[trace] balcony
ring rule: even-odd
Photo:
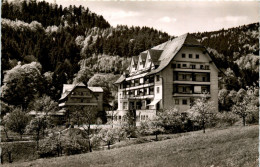
[[[175,84],[187,84],[202,85],[210,85],[210,82],[208,81],[196,81],[190,80],[192,81],[188,80],[176,80],[172,82]]]
[[[199,92],[201,93],[196,93],[182,92],[173,92],[173,97],[202,97],[204,95],[206,94]],[[207,96],[205,97],[210,97],[210,93],[209,93],[205,95]]]
[[[63,102],[65,103],[61,103],[60,102],[59,107],[70,106],[94,106],[92,105],[96,106],[99,104],[96,102]]]
[[[174,71],[180,71],[195,72],[210,72],[210,68],[204,68],[206,67],[201,68],[197,68],[187,67],[178,67],[180,68],[177,67],[172,69],[174,69]]]
[[[122,99],[141,99],[152,98],[155,96],[152,94],[141,94],[143,95],[139,94],[141,95],[124,95],[119,98]]]
[[[147,83],[143,84],[140,84],[136,86],[135,85],[131,86],[133,85],[127,87],[126,90],[130,90],[142,88],[149,87],[154,85],[154,83],[150,83],[146,84]]]
[[[71,97],[77,97],[88,98],[92,98],[92,95],[88,94],[87,95],[85,94],[81,95],[83,94],[71,94]]]
[[[206,97],[210,97],[210,92],[208,89],[207,91],[195,92],[191,90],[192,91],[187,92],[189,91],[185,92],[172,92],[173,96],[176,97],[201,97],[206,94],[207,92]]]

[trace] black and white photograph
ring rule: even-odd
[[[259,167],[259,36],[260,2],[256,1],[173,0],[169,1],[152,0],[148,1],[116,0],[1,0],[1,74],[0,103],[1,116],[0,121],[0,158],[2,167],[153,167]]]

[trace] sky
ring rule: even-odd
[[[66,0],[56,0],[56,3],[64,7],[72,5],[88,7],[93,12],[104,17],[112,26],[120,25],[137,26],[145,26],[152,27],[172,35],[177,36],[189,32],[198,32],[220,30],[218,29],[235,27],[241,25],[259,22],[259,2],[255,1],[182,1],[100,1]],[[50,2],[54,2],[54,0],[44,0]]]

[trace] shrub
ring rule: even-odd
[[[49,157],[53,157],[59,154],[58,151],[59,153],[59,145],[58,141],[52,138],[47,138],[49,139],[40,140],[39,144],[39,148],[37,152],[41,159],[42,158]]]
[[[80,142],[75,141],[68,139],[70,140],[66,140],[62,141],[62,145],[61,143],[62,149],[66,155],[70,155],[79,154],[85,152],[86,152],[86,150],[84,146],[79,143]]]
[[[234,125],[238,120],[239,122],[239,117],[235,114],[232,112],[225,112],[221,113],[222,117],[221,115],[221,120],[224,124],[225,123],[230,126]]]
[[[162,111],[158,112],[158,118],[157,122],[159,121],[160,126],[164,128],[166,133],[178,133],[192,130],[192,123],[189,119],[188,114],[190,113],[186,112],[182,112],[174,108],[172,109],[166,109]]]
[[[250,114],[246,119],[246,123],[251,124],[258,124],[259,122],[259,108],[256,106],[252,106],[251,113]]]

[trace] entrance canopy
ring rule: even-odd
[[[155,99],[149,104],[147,105],[155,105],[162,99]]]

